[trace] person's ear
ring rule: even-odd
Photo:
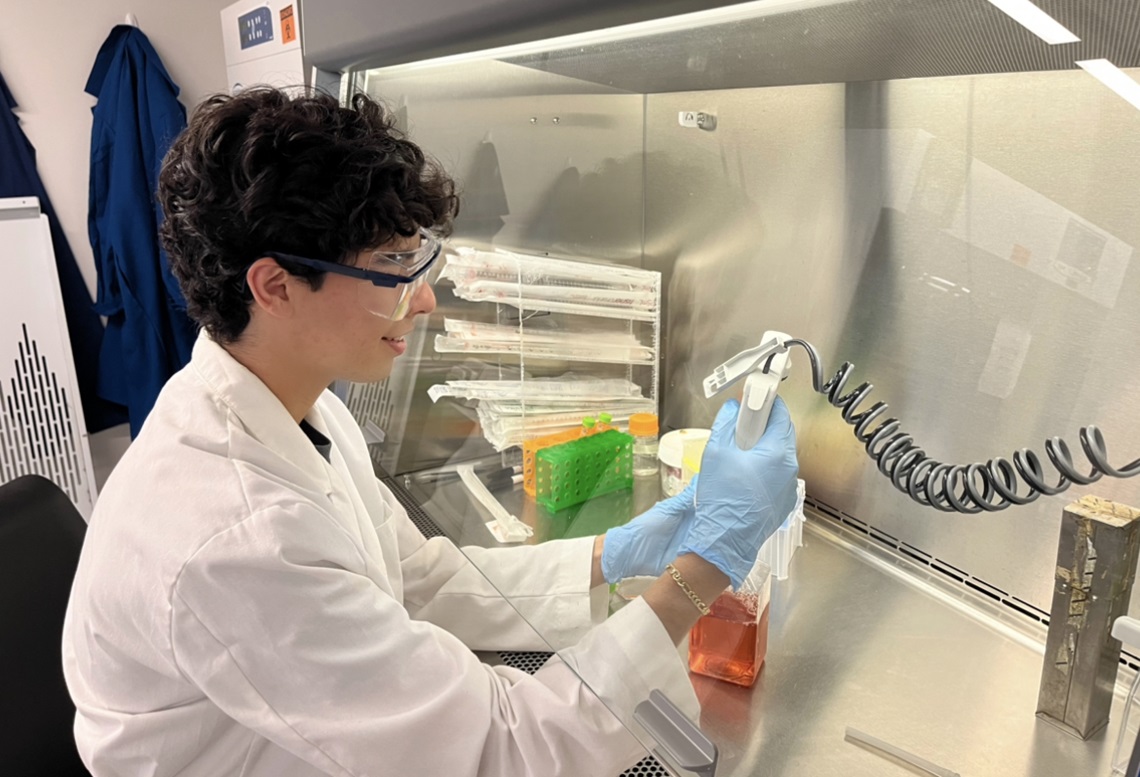
[[[252,294],[255,304],[266,313],[274,317],[280,318],[291,317],[293,308],[296,278],[286,271],[271,257],[263,257],[254,262],[248,269],[246,275],[246,283]]]

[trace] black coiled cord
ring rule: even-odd
[[[1046,454],[1059,474],[1056,484],[1048,484],[1040,458],[1030,449],[1015,451],[1011,460],[999,457],[971,464],[947,464],[929,457],[900,426],[897,417],[877,421],[887,410],[888,404],[880,400],[861,412],[856,409],[871,393],[874,386],[866,381],[846,395],[842,392],[855,366],[846,361],[830,380],[824,383],[822,362],[814,346],[804,340],[788,339],[786,347],[799,346],[807,351],[811,364],[814,389],[827,397],[830,404],[841,410],[844,421],[853,426],[855,437],[861,442],[881,473],[890,479],[895,487],[919,503],[942,511],[972,514],[1002,510],[1012,505],[1029,504],[1043,494],[1056,495],[1073,484],[1088,485],[1107,475],[1123,479],[1140,474],[1140,458],[1119,469],[1109,464],[1104,437],[1095,425],[1084,426],[1079,433],[1081,446],[1092,467],[1088,474],[1078,471],[1068,446],[1059,436],[1045,442]],[[1024,484],[1026,493],[1019,492]]]

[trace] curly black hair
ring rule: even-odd
[[[159,234],[186,300],[189,314],[220,343],[236,342],[249,323],[251,297],[243,281],[249,265],[268,250],[338,262],[402,236],[412,237],[421,226],[447,233],[459,209],[453,180],[398,129],[379,102],[357,94],[346,108],[328,94],[312,91],[294,95],[272,88],[251,88],[234,95],[214,95],[200,104],[164,159],[158,182],[158,198],[166,216]],[[282,267],[319,289],[325,273],[283,261]]]

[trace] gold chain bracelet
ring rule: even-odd
[[[670,575],[701,613],[703,615],[709,615],[710,609],[689,586],[680,573],[673,564],[667,564],[666,569]]]

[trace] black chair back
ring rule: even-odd
[[[74,707],[65,686],[61,657],[62,629],[72,583],[86,529],[85,522],[66,494],[52,482],[39,476],[24,476],[0,486],[0,773],[22,777],[65,777],[88,774],[79,758],[73,736]]]

